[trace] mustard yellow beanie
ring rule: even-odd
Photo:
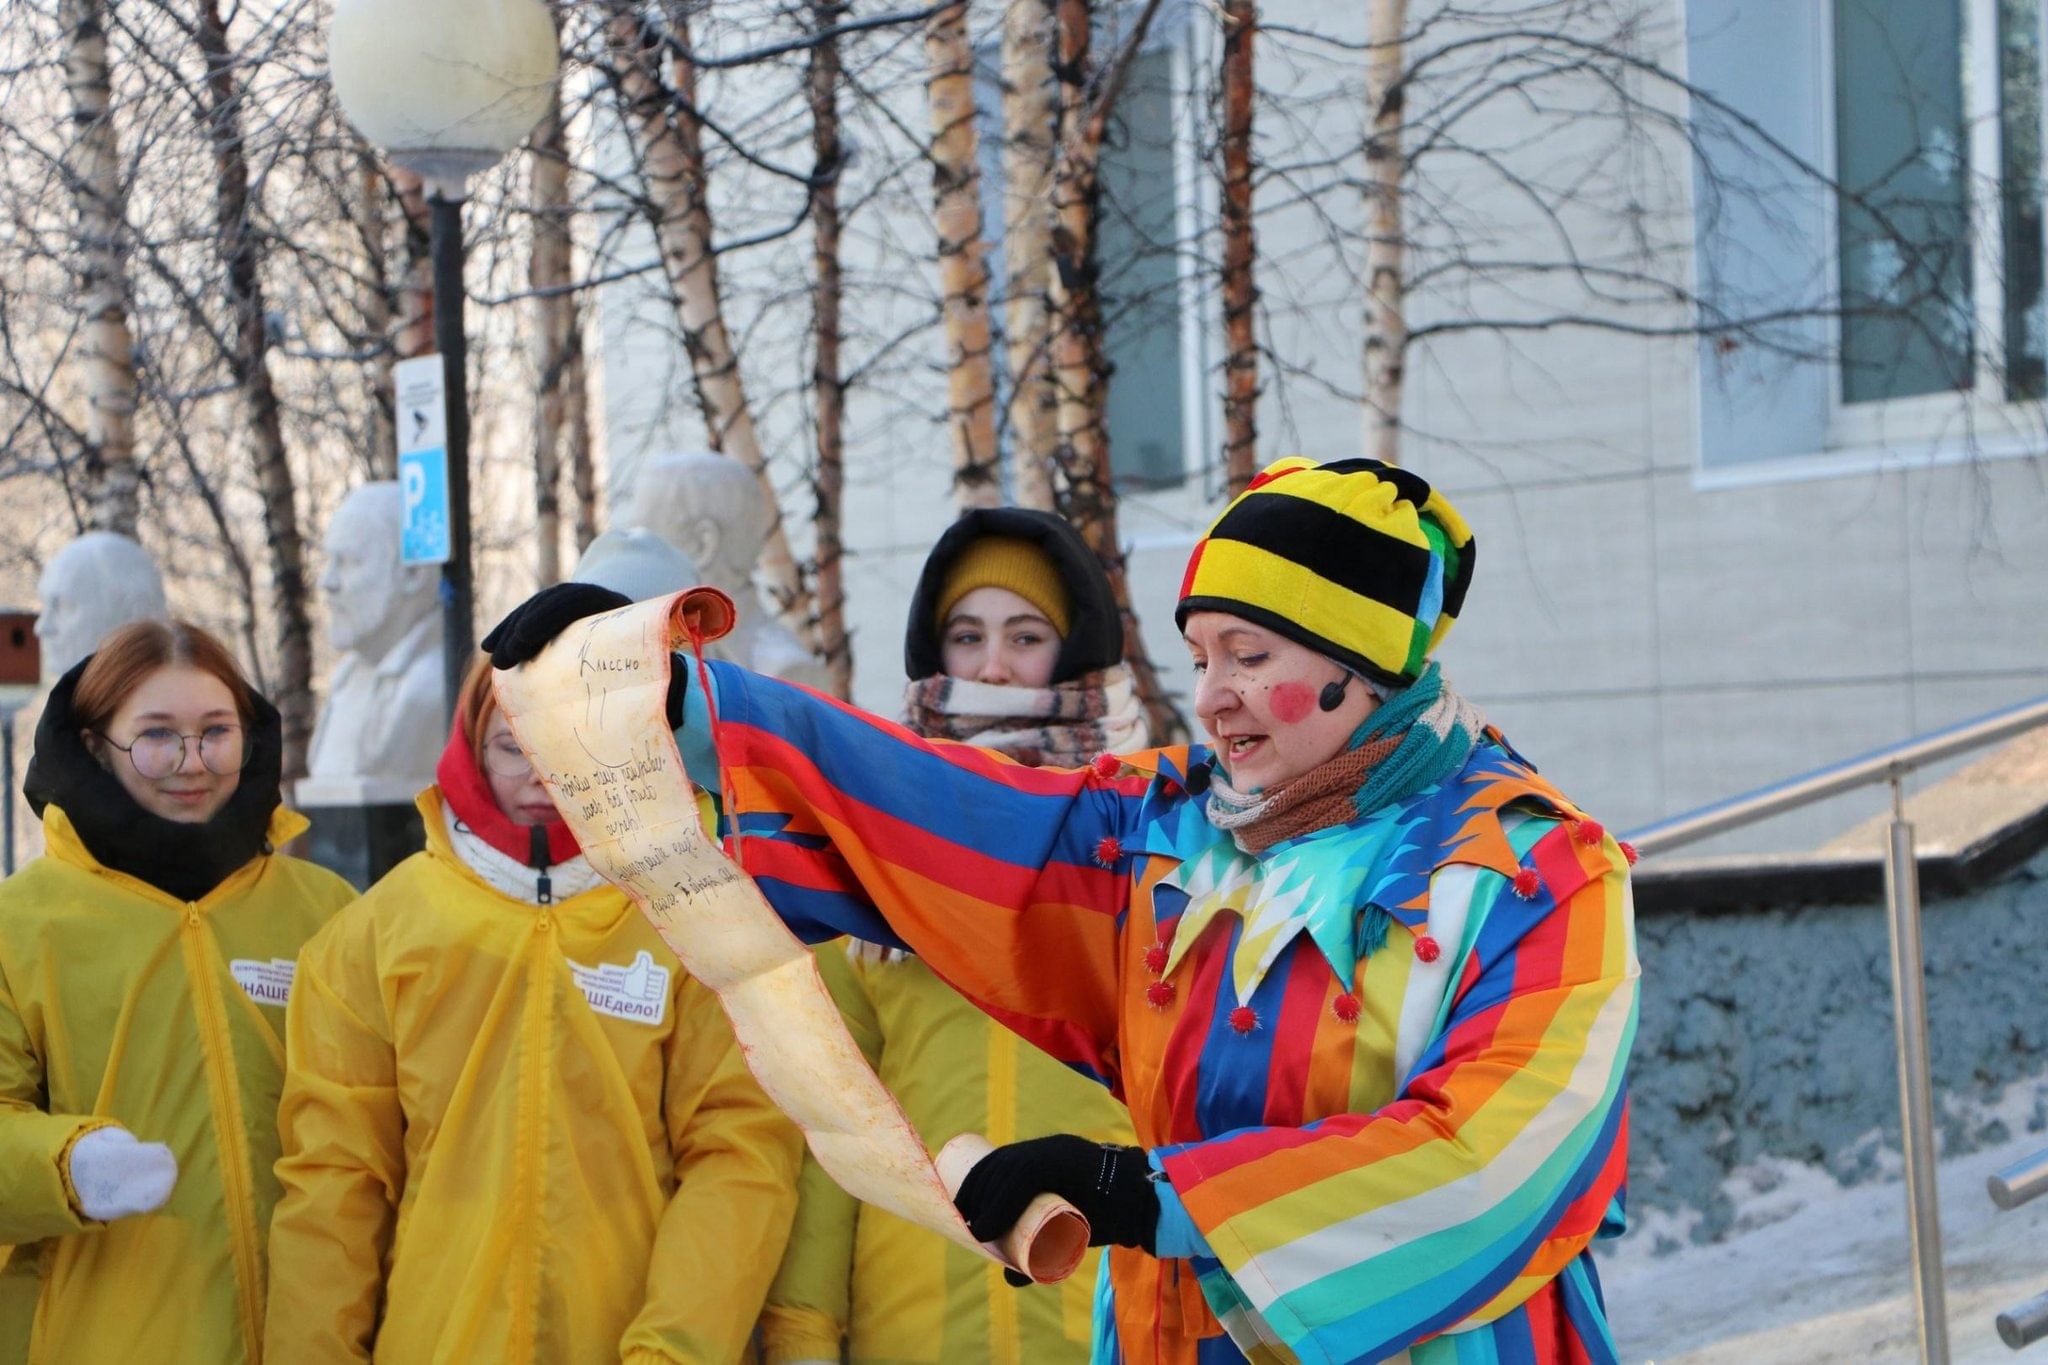
[[[1036,543],[1016,537],[992,536],[977,540],[964,551],[947,573],[938,600],[935,627],[942,631],[949,616],[963,597],[980,588],[993,586],[1009,590],[1028,601],[1041,612],[1063,638],[1070,626],[1070,609],[1062,579],[1051,556]]]

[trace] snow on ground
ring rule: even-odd
[[[1602,1282],[1622,1358],[1631,1365],[1826,1365],[1918,1359],[1903,1181],[1895,1174],[1882,1182],[1842,1190],[1825,1172],[1788,1164],[1742,1172],[1736,1179],[1746,1229],[1712,1246],[1688,1246],[1662,1257],[1652,1254],[1658,1231],[1683,1234],[1671,1221],[1631,1231],[1601,1263]],[[1999,1211],[1984,1188],[1987,1176],[2048,1146],[2048,1133],[2027,1131],[2048,1080],[2013,1086],[1995,1112],[2018,1138],[1941,1164],[1939,1186],[1951,1358],[1958,1365],[2048,1364],[2048,1340],[2017,1353],[2004,1346],[1993,1325],[1996,1314],[2048,1288],[2048,1195],[2016,1210]],[[1891,1077],[1872,1077],[1872,1084],[1893,1084]]]

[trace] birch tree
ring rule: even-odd
[[[1051,59],[1053,16],[1050,0],[1012,0],[1005,11],[1002,40],[1005,201],[1003,252],[1006,277],[1005,337],[1009,392],[1008,410],[1015,501],[1022,506],[1049,511],[1054,507],[1053,471],[1058,439],[1058,401],[1049,366],[1049,296],[1051,277],[1051,214],[1052,134],[1057,113]]]
[[[358,137],[353,152],[356,162],[355,191],[348,206],[363,264],[357,293],[361,326],[357,338],[370,352],[362,368],[371,399],[368,438],[361,454],[368,479],[396,479],[396,403],[392,337],[397,317],[387,249],[386,182],[376,151]]]
[[[1226,494],[1242,492],[1257,472],[1257,402],[1259,394],[1258,350],[1254,315],[1258,294],[1254,279],[1253,110],[1255,95],[1254,41],[1258,18],[1256,0],[1221,0],[1219,13],[1223,34],[1220,86],[1221,237],[1222,241],[1221,288],[1225,336],[1224,463]]]
[[[112,114],[112,85],[109,68],[105,0],[64,0],[65,69],[74,135],[68,174],[76,218],[75,237],[81,323],[79,354],[87,405],[85,465],[89,526],[135,536],[141,478],[135,455],[134,421],[137,403],[127,272],[122,255],[126,194]]]
[[[933,138],[931,150],[942,315],[948,353],[949,428],[954,456],[954,496],[961,510],[995,505],[1002,499],[997,453],[992,343],[980,189],[978,128],[966,0],[956,0],[927,19],[926,43],[930,72],[926,91]]]
[[[304,543],[299,527],[295,483],[270,366],[270,344],[257,238],[251,215],[250,182],[243,123],[243,97],[218,0],[201,0],[194,35],[206,68],[206,94],[203,115],[215,158],[216,241],[226,286],[231,333],[224,358],[247,407],[251,458],[262,495],[275,618],[277,677],[274,700],[282,719],[284,777],[289,782],[304,774],[314,720],[312,631],[308,607]]]
[[[1132,602],[1118,528],[1117,505],[1106,416],[1109,375],[1103,348],[1103,325],[1095,235],[1099,209],[1101,148],[1115,100],[1159,7],[1159,0],[1147,0],[1122,48],[1097,71],[1091,63],[1093,17],[1091,0],[1057,0],[1055,12],[1059,95],[1052,180],[1051,365],[1056,397],[1057,459],[1064,492],[1062,510],[1104,565],[1124,624],[1124,659],[1133,671],[1154,737],[1163,741],[1186,734],[1186,726],[1150,660]]]
[[[818,37],[810,52],[806,83],[811,116],[813,158],[808,204],[813,234],[813,345],[812,384],[815,406],[814,537],[818,640],[834,696],[851,700],[852,659],[846,624],[841,519],[844,484],[845,386],[841,366],[843,278],[841,266],[839,180],[844,161],[838,106],[841,69],[838,42],[832,31],[843,11],[839,0],[811,0],[811,12]]]
[[[1405,95],[1404,42],[1408,21],[1408,0],[1369,0],[1367,83],[1370,132],[1365,146],[1367,215],[1365,273],[1364,407],[1365,447],[1371,457],[1389,464],[1398,464],[1401,412],[1408,342],[1403,201],[1406,162],[1402,147]]]
[[[816,649],[813,602],[791,547],[723,311],[699,115],[695,107],[695,71],[680,10],[670,13],[669,42],[643,21],[631,0],[607,0],[609,52],[620,103],[645,183],[646,203],[677,312],[683,345],[689,357],[708,439],[714,449],[741,462],[755,474],[771,515],[771,526],[758,568],[784,625]],[[666,45],[674,88],[663,79],[661,58]]]
[[[528,276],[533,293],[533,327],[538,388],[533,433],[534,502],[536,518],[534,565],[538,584],[552,584],[562,579],[562,484],[565,471],[589,463],[589,436],[581,309],[573,284],[574,274],[569,150],[559,84],[546,114],[529,139],[533,208]]]

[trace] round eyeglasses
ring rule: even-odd
[[[486,744],[483,753],[484,767],[494,775],[510,779],[527,779],[533,775],[533,768],[525,753],[511,737],[503,736]]]
[[[200,762],[208,771],[221,776],[237,774],[246,767],[249,758],[241,725],[214,725],[197,734],[187,735],[166,727],[154,727],[141,731],[129,745],[123,745],[108,737],[108,745],[126,753],[138,775],[154,780],[170,777],[184,765],[188,743],[196,743]]]

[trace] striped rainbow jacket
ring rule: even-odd
[[[853,935],[907,945],[977,1006],[1120,1097],[1199,1235],[1184,1260],[1115,1247],[1098,1309],[1096,1361],[1150,1365],[1270,1362],[1606,1361],[1615,1357],[1588,1243],[1621,1230],[1626,1150],[1625,1066],[1636,1024],[1638,970],[1626,851],[1492,734],[1454,779],[1366,817],[1246,856],[1204,816],[1206,749],[1157,749],[1077,770],[1029,769],[988,751],[931,740],[803,689],[712,663],[714,728],[696,686],[680,739],[694,778],[721,794],[722,831],[775,910],[804,938]]]

